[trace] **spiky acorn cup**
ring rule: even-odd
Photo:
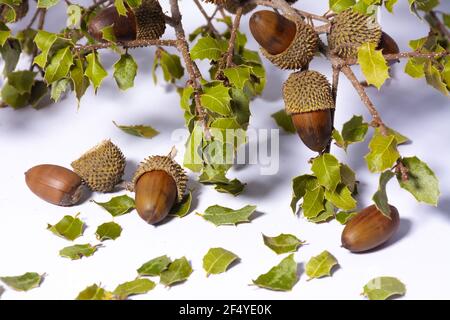
[[[182,167],[169,156],[151,156],[141,163],[135,174],[132,182],[134,186],[136,209],[141,218],[150,224],[155,224],[166,218],[173,206],[182,200],[186,189],[186,184],[188,179]]]
[[[257,7],[257,5],[248,3],[247,4],[248,0],[203,0],[203,1],[221,6],[226,10],[232,14],[236,14],[237,10],[239,7],[243,7],[243,9],[242,13],[245,14],[249,13]]]
[[[78,160],[73,161],[71,165],[75,173],[79,175],[91,190],[101,192],[111,192],[117,184],[122,181],[122,177],[124,173],[126,163],[125,158],[120,149],[109,140],[104,140],[81,156]]]
[[[102,29],[112,25],[114,35],[117,41],[144,40],[151,40],[158,39],[164,34],[166,26],[165,23],[165,17],[162,8],[157,0],[143,0],[140,6],[135,8],[131,8],[127,6],[127,12],[125,16],[120,16],[116,9],[113,5],[100,11],[95,17],[90,20],[88,27],[88,31],[91,36],[98,41],[104,41]]]
[[[351,9],[348,9],[335,16],[331,22],[331,28],[328,39],[329,48],[342,58],[353,58],[357,56],[358,48],[363,44],[369,42],[379,44],[382,34],[381,27],[376,21],[375,17],[356,12]]]
[[[249,24],[251,32],[255,39],[261,46],[261,51],[266,58],[281,69],[300,69],[308,65],[318,50],[319,38],[313,27],[302,22],[297,19],[293,20],[272,11],[265,10],[256,12],[251,16]]]
[[[331,86],[325,76],[315,71],[304,71],[292,73],[283,86],[283,94],[286,112],[291,116],[294,125],[300,137],[306,146],[312,150],[317,152],[321,152],[325,149],[331,138],[332,130],[333,126],[331,112],[334,108],[334,104],[331,92]]]

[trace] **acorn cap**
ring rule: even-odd
[[[139,166],[135,173],[133,178],[132,183],[135,186],[140,177],[144,174],[151,171],[159,170],[164,171],[171,176],[174,180],[176,184],[177,188],[177,200],[178,202],[182,201],[186,189],[186,185],[188,178],[185,172],[181,166],[171,158],[167,156],[151,156],[144,160]]]
[[[78,159],[71,163],[74,172],[78,174],[92,191],[107,192],[112,191],[117,184],[122,180],[126,163],[125,158],[120,149],[109,140],[105,140],[89,150]]]
[[[314,71],[300,71],[291,74],[283,86],[283,95],[285,103],[286,113],[291,114],[302,113],[321,110],[331,109],[335,108],[331,92],[331,86],[325,76],[318,72]]]
[[[224,4],[223,5],[224,9],[233,14],[236,14],[237,10],[241,5],[243,7],[242,14],[246,14],[250,12],[256,8],[258,6],[255,4],[245,4],[246,1],[232,0],[226,0]]]
[[[143,0],[141,5],[138,7],[133,9],[136,21],[136,39],[145,39],[149,40],[154,39],[158,39],[164,34],[166,26],[164,14],[162,8],[157,0]]]
[[[266,58],[281,69],[299,69],[309,64],[309,63],[313,58],[318,49],[319,40],[318,36],[312,27],[296,19],[292,20],[297,26],[297,31],[295,36],[289,47],[284,52],[274,55],[271,54],[261,47],[261,51]]]
[[[380,25],[376,22],[375,17],[356,12],[351,9],[348,9],[337,15],[331,22],[331,29],[328,40],[330,50],[335,51],[340,57],[345,58],[356,57],[358,49],[362,44],[369,42],[377,44],[380,42],[382,33]]]

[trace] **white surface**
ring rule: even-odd
[[[111,220],[108,213],[89,201],[78,207],[62,208],[43,202],[26,188],[23,173],[29,168],[40,163],[52,163],[66,166],[84,151],[103,139],[110,138],[121,147],[128,159],[126,178],[130,176],[139,161],[151,154],[166,154],[174,143],[170,139],[172,131],[184,125],[178,96],[171,86],[167,86],[161,81],[155,86],[151,79],[150,71],[153,58],[153,48],[133,51],[140,68],[135,87],[125,92],[119,92],[111,75],[95,96],[91,90],[83,97],[79,112],[72,94],[57,104],[39,111],[28,108],[16,111],[9,108],[0,110],[0,182],[0,275],[17,275],[30,271],[48,274],[40,288],[22,294],[6,289],[2,299],[72,299],[86,286],[99,282],[112,291],[117,284],[136,278],[136,269],[144,262],[164,253],[174,258],[186,255],[195,270],[187,282],[169,289],[159,286],[148,294],[134,299],[358,299],[363,286],[371,278],[383,275],[397,276],[408,286],[406,298],[436,299],[449,298],[450,270],[450,172],[449,168],[450,114],[449,100],[420,80],[413,80],[400,72],[403,65],[397,65],[397,78],[384,88],[382,94],[371,88],[369,94],[382,113],[386,123],[412,139],[414,143],[399,148],[403,156],[416,155],[428,163],[440,178],[442,194],[439,206],[435,208],[419,204],[393,180],[388,188],[391,203],[397,207],[402,217],[400,230],[389,246],[371,253],[355,255],[340,247],[341,225],[334,221],[327,224],[315,225],[292,215],[289,207],[292,177],[309,172],[307,161],[314,154],[303,146],[297,136],[281,135],[280,140],[280,157],[282,165],[277,175],[260,176],[258,165],[249,165],[230,171],[229,175],[248,183],[245,193],[236,198],[215,192],[212,188],[190,182],[196,188],[194,206],[200,213],[213,203],[238,208],[248,204],[256,204],[261,214],[250,223],[232,227],[217,227],[194,214],[182,219],[175,219],[155,228],[144,223],[135,212],[115,219],[123,228],[122,236],[115,241],[110,241],[93,256],[75,262],[58,256],[58,251],[71,243],[46,231],[46,224],[56,222],[65,215],[79,212],[88,227],[76,243],[97,243],[94,235],[97,225]],[[307,282],[304,272],[292,292],[279,293],[248,286],[258,275],[267,271],[282,259],[263,245],[261,234],[276,235],[282,232],[294,234],[309,243],[294,254],[302,269],[310,257],[326,249],[336,256],[341,266],[331,277]],[[264,96],[252,103],[251,128],[276,128],[270,115],[282,107],[280,87],[289,72],[282,72],[266,63],[269,78]],[[407,40],[427,35],[427,26],[411,16],[404,1],[400,1],[395,17],[383,11],[382,23],[384,30],[396,39],[403,50],[407,50]],[[357,171],[360,184],[359,207],[367,206],[377,187],[378,176],[369,173],[363,159],[367,151],[367,142],[350,147],[347,155],[334,147],[333,152]],[[241,262],[224,274],[206,278],[201,259],[208,249],[216,245],[230,250],[241,256]],[[368,115],[358,97],[345,78],[341,77],[336,124],[338,128],[354,114]],[[123,124],[151,124],[162,132],[151,141],[126,135],[112,125],[113,120]],[[202,18],[190,1],[181,1],[186,28],[191,32]],[[64,24],[63,4],[49,11],[49,21],[54,31]],[[327,1],[301,1],[304,9],[323,14]],[[311,67],[326,74],[330,79],[330,68],[324,59],[316,59]],[[115,53],[103,52],[102,60],[109,69],[117,58]],[[108,200],[112,195],[93,194],[95,201]],[[182,159],[183,143],[177,142],[178,160]],[[248,16],[241,23],[248,32]],[[253,38],[249,37],[252,48],[257,48]],[[165,37],[173,36],[170,29]]]

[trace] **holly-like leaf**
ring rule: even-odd
[[[169,265],[172,261],[165,255],[150,260],[142,265],[137,271],[140,276],[159,276],[162,272],[166,270]]]
[[[16,67],[19,60],[22,49],[20,42],[14,39],[10,39],[4,43],[3,46],[0,46],[0,52],[4,65],[3,71],[3,75],[6,77],[10,72],[14,71]]]
[[[349,144],[363,141],[365,137],[368,130],[368,124],[363,121],[363,117],[361,116],[353,116],[352,119],[347,122],[343,125],[342,134],[343,139]]]
[[[389,68],[387,63],[384,57],[383,58],[382,50],[376,50],[377,44],[373,43],[364,43],[358,50],[358,62],[365,77],[368,84],[373,85],[379,89],[389,77]]]
[[[274,119],[278,126],[285,130],[286,132],[291,133],[296,133],[296,129],[293,124],[291,117],[288,115],[284,109],[282,109],[270,116]]]
[[[344,225],[349,221],[355,216],[357,215],[357,212],[350,211],[346,212],[347,211],[341,211],[336,214],[336,220],[343,225]]]
[[[150,126],[140,125],[124,126],[126,125],[119,125],[114,121],[113,120],[113,124],[124,132],[134,136],[140,137],[147,138],[151,139],[152,138],[159,134],[159,131],[158,131]]]
[[[79,244],[77,245],[69,246],[64,248],[59,251],[60,256],[63,257],[68,258],[72,260],[78,260],[82,258],[83,257],[88,257],[93,255],[97,250],[98,246],[93,246],[89,244]]]
[[[220,183],[216,184],[215,189],[217,191],[221,193],[227,193],[236,196],[242,193],[245,188],[246,183],[243,183],[237,179],[232,179],[234,180],[229,181],[229,183]]]
[[[320,254],[311,258],[308,262],[305,267],[305,271],[309,278],[309,279],[325,277],[326,276],[331,276],[331,272],[334,266],[336,266],[338,263],[335,257],[326,250]]]
[[[279,291],[290,291],[298,281],[297,268],[297,263],[294,259],[294,254],[290,254],[289,256],[285,258],[277,265],[272,268],[266,273],[261,275],[255,280],[252,282],[259,287],[272,290]]]
[[[402,158],[401,162],[408,170],[408,180],[404,181],[400,173],[396,176],[401,187],[411,193],[418,201],[437,206],[440,194],[439,186],[439,182],[433,171],[429,168],[427,164],[416,157]]]
[[[410,141],[410,139],[397,131],[393,129],[389,128],[387,128],[387,131],[388,135],[394,135],[398,146],[406,143]],[[380,128],[378,126],[375,130],[376,134],[381,134]]]
[[[427,81],[427,83],[442,93],[447,96],[448,95],[448,91],[447,87],[442,78],[441,74],[435,65],[429,60],[425,63],[424,69],[425,77]]]
[[[193,270],[188,260],[184,257],[182,257],[173,261],[168,267],[168,269],[164,271],[160,274],[160,283],[166,286],[170,286],[177,283],[184,281],[189,277]]]
[[[118,86],[122,90],[126,90],[134,86],[134,80],[136,76],[138,67],[134,59],[131,55],[127,54],[123,54],[120,58],[114,65],[114,77]]]
[[[44,78],[47,83],[50,84],[54,82],[67,76],[70,69],[73,64],[73,57],[70,46],[65,48],[59,49],[56,53],[51,59],[49,64],[45,70],[45,76]]]
[[[330,201],[326,201],[325,200],[324,205],[325,210],[315,217],[311,218],[308,218],[308,221],[314,223],[322,223],[327,222],[334,218],[335,216],[335,208],[331,202]]]
[[[303,175],[301,176],[295,177],[292,182],[293,195],[292,197],[291,204],[291,208],[294,213],[298,212],[297,211],[297,204],[304,196],[306,192],[306,190],[310,189],[311,190],[318,186],[317,178],[311,175]]]
[[[341,182],[340,170],[340,166],[339,162],[335,157],[330,154],[326,153],[326,154],[320,156],[313,160],[313,163],[311,168],[318,180],[320,184],[330,191],[334,191],[339,183]]]
[[[72,28],[77,28],[79,27],[82,14],[82,10],[80,6],[73,4],[72,4],[67,7],[66,13],[67,11],[67,21],[66,23],[67,27]]]
[[[175,80],[183,77],[184,73],[184,69],[181,63],[180,57],[175,54],[171,54],[161,49],[160,54],[160,60],[159,62],[163,71],[164,79],[168,82],[175,82]]]
[[[414,78],[421,78],[425,76],[424,70],[424,66],[425,64],[423,60],[421,60],[414,58],[409,58],[407,62],[404,69],[405,73],[409,75]]]
[[[56,81],[52,83],[51,87],[51,91],[50,95],[52,99],[56,102],[58,102],[65,91],[66,92],[70,87],[70,80],[66,78],[62,78],[62,79]]]
[[[208,277],[211,274],[219,274],[225,272],[233,261],[234,261],[240,258],[232,252],[222,248],[211,248],[206,254],[203,258],[203,267],[206,272]]]
[[[112,300],[113,296],[112,292],[107,291],[103,288],[98,286],[97,284],[94,284],[81,291],[76,298],[76,300]]]
[[[86,76],[91,82],[94,87],[94,89],[96,92],[98,88],[101,84],[103,80],[108,74],[101,64],[98,58],[96,53],[91,53],[86,56],[87,66],[85,73]]]
[[[111,240],[115,240],[119,237],[120,237],[122,231],[122,227],[118,224],[113,221],[105,223],[104,223],[99,226],[98,227],[96,231],[96,236],[99,241]]]
[[[243,89],[245,85],[250,79],[250,68],[246,66],[237,66],[232,68],[228,68],[223,71],[225,76],[227,77],[230,83],[230,84],[239,89]]]
[[[230,105],[231,97],[229,93],[229,88],[225,86],[221,83],[219,83],[212,86],[206,86],[203,91],[200,97],[201,104],[207,109],[212,112],[227,116],[231,113],[231,109]]]
[[[388,203],[388,199],[386,191],[386,187],[387,183],[396,175],[393,172],[388,170],[388,171],[383,172],[380,176],[378,189],[372,198],[376,206],[382,213],[388,217],[390,217],[390,213],[391,213],[390,207]]]
[[[325,198],[329,201],[335,206],[343,210],[351,210],[355,208],[357,203],[355,199],[352,197],[352,193],[346,185],[340,184],[336,189],[336,190],[332,192],[328,190],[325,191]]]
[[[371,280],[364,286],[363,290],[363,294],[370,300],[385,300],[391,297],[396,296],[401,296],[405,295],[406,291],[406,287],[401,281],[396,278],[392,277],[379,277]]]
[[[264,244],[276,253],[281,254],[291,252],[296,252],[300,246],[306,243],[306,242],[300,240],[295,236],[291,234],[281,234],[275,237],[269,237],[263,234],[263,238]]]
[[[214,60],[216,61],[220,59],[223,53],[227,51],[228,44],[227,41],[217,40],[209,36],[199,39],[195,46],[193,46],[190,52],[192,60],[199,59],[204,60],[202,59]]]
[[[38,8],[43,8],[47,9],[56,5],[61,0],[38,0]]]
[[[79,102],[81,98],[84,94],[89,85],[89,79],[85,76],[84,71],[84,69],[82,61],[78,59],[76,59],[74,63],[74,67],[71,69],[70,74],[70,78],[72,81],[75,94],[79,104]]]
[[[114,217],[123,215],[128,213],[135,208],[135,200],[127,195],[120,195],[122,196],[117,196],[112,198],[107,202],[100,202],[92,201],[106,210]]]
[[[34,39],[34,41],[36,45],[41,52],[38,56],[35,57],[34,62],[36,64],[42,68],[45,68],[48,59],[48,55],[51,48],[58,38],[56,34],[47,32],[48,31],[39,30]]]
[[[371,172],[382,172],[386,170],[391,168],[400,156],[400,155],[397,149],[397,143],[396,139],[394,135],[389,135],[385,136],[380,133],[376,132],[373,137],[369,144],[370,151],[365,157],[368,167]]]
[[[391,13],[393,13],[393,10],[394,6],[397,2],[397,0],[388,0],[384,1],[385,6],[387,10]]]
[[[19,94],[21,94],[30,93],[35,80],[35,77],[36,73],[31,71],[25,70],[20,70],[22,71],[17,71],[9,73],[7,79],[8,77],[8,84],[16,89]]]
[[[47,229],[53,233],[58,236],[72,241],[76,239],[83,234],[83,229],[84,223],[78,218],[78,214],[74,216],[65,215],[59,222],[54,225],[48,224]]]
[[[153,281],[144,278],[142,279],[135,279],[135,280],[123,283],[117,286],[113,292],[114,295],[119,299],[124,300],[133,295],[145,294],[146,293],[153,289],[157,285]]]
[[[185,216],[191,212],[192,196],[192,192],[190,191],[183,197],[182,201],[174,205],[171,209],[169,213],[171,215],[177,216],[177,217],[181,218]]]
[[[335,11],[333,12],[339,13],[351,7],[355,4],[355,0],[329,0],[329,6],[330,10]]]
[[[26,291],[30,290],[39,286],[43,280],[44,276],[34,272],[28,272],[24,274],[19,276],[8,276],[0,277],[0,280],[6,285],[12,289],[19,291]]]
[[[253,214],[256,209],[256,206],[248,205],[240,209],[234,210],[233,209],[217,205],[206,208],[204,215],[198,214],[206,220],[211,222],[217,226],[224,225],[235,225],[239,223],[246,222],[250,222],[249,217]]]
[[[306,218],[313,218],[318,216],[318,214],[324,211],[324,187],[318,186],[313,189],[307,189],[305,194],[303,200],[302,206],[303,214]]]

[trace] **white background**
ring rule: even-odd
[[[138,162],[149,155],[168,153],[173,144],[180,150],[177,160],[181,160],[184,150],[183,143],[171,141],[171,133],[185,124],[177,93],[161,79],[157,86],[152,81],[150,73],[154,49],[145,48],[132,51],[140,67],[134,88],[121,93],[110,75],[95,96],[90,89],[83,98],[79,111],[74,97],[70,95],[59,103],[38,111],[28,107],[17,111],[10,108],[0,109],[0,275],[17,275],[30,271],[48,274],[40,288],[22,294],[6,288],[2,299],[72,299],[89,284],[100,283],[111,291],[118,284],[135,278],[137,268],[147,260],[165,254],[175,259],[184,255],[191,261],[194,272],[186,282],[169,289],[159,286],[149,293],[134,299],[360,299],[363,285],[373,277],[385,275],[399,277],[406,285],[408,299],[449,299],[450,271],[450,172],[449,168],[450,106],[448,98],[426,85],[424,80],[415,80],[402,74],[403,63],[395,66],[396,76],[381,92],[369,88],[369,94],[379,109],[386,123],[412,139],[413,143],[399,148],[403,156],[415,155],[427,162],[440,178],[442,195],[438,208],[419,204],[393,180],[388,187],[390,202],[398,208],[401,216],[400,230],[387,246],[368,254],[352,254],[340,247],[341,225],[337,222],[315,225],[293,215],[289,207],[291,195],[291,178],[310,171],[306,160],[315,155],[304,147],[296,135],[280,135],[280,171],[274,176],[261,176],[258,165],[241,166],[228,174],[248,183],[245,193],[238,197],[218,193],[210,187],[199,185],[191,173],[191,187],[196,187],[194,209],[201,212],[211,205],[218,204],[234,208],[255,203],[260,214],[249,224],[217,227],[194,214],[181,219],[174,219],[157,227],[146,225],[135,212],[115,219],[123,228],[122,236],[115,241],[109,241],[91,257],[74,262],[58,256],[58,250],[72,244],[46,230],[47,223],[56,223],[66,214],[81,212],[81,219],[88,225],[83,235],[76,243],[98,243],[94,235],[97,225],[112,220],[107,212],[89,201],[72,209],[53,206],[39,199],[26,188],[23,173],[36,164],[51,163],[67,166],[83,152],[107,137],[121,147],[128,159],[125,179],[129,179]],[[309,242],[294,255],[300,266],[300,280],[291,292],[284,293],[268,291],[249,285],[258,275],[267,271],[282,259],[263,245],[261,233],[273,236],[283,233],[291,233]],[[263,96],[252,103],[251,129],[277,128],[270,115],[282,107],[280,87],[289,74],[275,68],[265,61],[268,74],[267,88]],[[408,50],[407,41],[427,35],[427,24],[416,19],[408,10],[406,1],[399,1],[393,16],[383,10],[381,21],[384,30],[397,40],[402,50]],[[378,176],[369,173],[363,158],[367,151],[367,142],[349,147],[348,155],[333,147],[333,153],[357,171],[360,184],[359,207],[366,207],[376,189]],[[202,258],[209,248],[219,246],[231,250],[241,257],[241,262],[223,274],[207,278],[202,268]],[[355,113],[370,119],[358,96],[345,78],[341,76],[336,123],[338,128]],[[305,262],[326,248],[338,259],[340,266],[331,277],[309,281],[303,271]],[[125,134],[111,124],[113,120],[123,124],[150,124],[162,133],[150,141]],[[184,0],[180,3],[186,28],[189,33],[203,21],[192,1]],[[48,11],[47,27],[56,31],[65,24],[64,3]],[[302,0],[296,6],[320,14],[326,12],[327,1]],[[331,77],[330,67],[322,57],[312,63],[311,68]],[[109,70],[118,57],[115,53],[103,52],[102,61]],[[112,194],[93,194],[92,199],[106,202]],[[242,21],[243,30],[248,33],[248,15]],[[443,0],[442,10],[449,11],[448,1]],[[169,28],[164,38],[173,38],[173,32]],[[249,36],[250,47],[257,49],[255,41]]]

